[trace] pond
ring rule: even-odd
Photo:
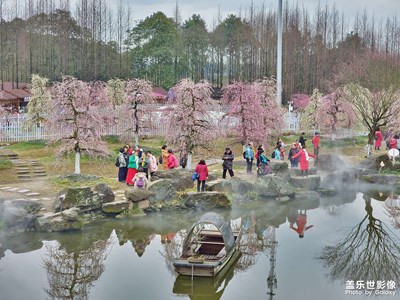
[[[0,298],[5,300],[26,299],[156,299],[320,299],[329,300],[352,299],[367,299],[369,292],[378,299],[398,299],[400,279],[400,199],[391,192],[362,192],[347,192],[335,197],[280,203],[274,201],[250,200],[244,199],[236,201],[232,209],[215,211],[231,221],[232,227],[243,226],[245,230],[242,240],[242,255],[234,267],[218,278],[194,278],[177,276],[172,266],[173,259],[178,256],[185,233],[204,211],[190,211],[155,213],[145,217],[128,220],[114,220],[100,221],[86,226],[81,233],[47,234],[31,232],[0,238]],[[305,227],[303,238],[299,237],[298,225]]]

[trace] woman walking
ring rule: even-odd
[[[200,160],[195,169],[195,171],[198,175],[197,182],[197,192],[204,192],[205,190],[205,185],[206,181],[208,178],[208,168],[205,162],[205,160]]]

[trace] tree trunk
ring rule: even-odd
[[[80,153],[79,151],[75,151],[75,174],[79,175],[80,173],[81,175],[80,166]]]
[[[189,171],[193,168],[191,167],[192,163],[192,154],[189,150],[187,157],[187,161],[185,169]]]
[[[140,133],[136,132],[134,134],[134,144],[137,148],[139,145],[139,134]]]

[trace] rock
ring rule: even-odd
[[[115,200],[115,195],[111,188],[108,184],[104,183],[100,183],[94,187],[94,191],[97,192],[100,198],[101,203],[107,203],[114,202]]]
[[[54,204],[54,208],[56,212],[74,207],[78,208],[82,211],[89,211],[96,210],[101,208],[102,204],[101,200],[98,194],[93,192],[90,187],[71,187],[63,190],[57,194]]]
[[[273,158],[269,164],[273,173],[277,176],[287,179],[289,179],[289,173],[288,162],[279,160],[274,160]]]
[[[128,201],[114,201],[116,202],[104,203],[102,206],[102,211],[107,214],[118,214],[131,209],[132,207],[132,202]]]
[[[217,174],[213,173],[209,173],[208,178],[207,182],[208,181],[213,181],[218,179],[218,178]]]
[[[389,158],[387,154],[383,154],[376,157],[372,157],[367,159],[363,161],[357,166],[359,176],[360,175],[365,175],[374,174],[378,173],[378,170],[390,170],[394,168],[393,162]],[[381,162],[383,162],[385,166],[381,167],[381,166]]]
[[[37,218],[35,223],[35,227],[37,231],[48,232],[55,232],[75,230],[80,230],[83,226],[83,221],[79,215],[80,209],[75,207],[68,209],[58,213],[52,214],[48,214],[44,216]]]
[[[150,198],[150,202],[157,202],[170,201],[174,200],[177,196],[176,191],[169,180],[163,179],[162,180],[158,180],[150,183],[148,187],[149,192],[150,191],[154,193],[153,194]]]
[[[274,197],[274,198],[278,197],[287,196],[291,197],[294,196],[295,191],[293,187],[289,183],[286,179],[272,175],[268,175],[257,178],[255,185],[255,191],[262,197]]]
[[[355,183],[358,177],[355,171],[350,169],[346,169],[346,170],[337,171],[330,173],[322,180],[321,184],[321,188],[332,188],[340,190],[340,189],[347,188],[353,188],[355,187]]]
[[[38,216],[36,211],[39,207],[42,208],[41,204],[36,203],[32,201],[26,200],[15,200],[13,201],[4,201],[0,213],[0,219],[4,225],[8,228],[18,228],[22,231],[27,229],[34,228],[35,221]]]
[[[220,192],[231,193],[232,191],[231,181],[223,179],[218,179],[216,180],[210,181],[206,181],[205,190],[208,191],[216,191]]]
[[[284,197],[280,197],[275,200],[279,203],[285,203],[291,200],[291,198],[287,196],[282,196]]]
[[[147,189],[138,189],[133,188],[125,190],[125,197],[129,200],[133,202],[138,202],[143,200],[148,199],[153,196],[155,196],[154,192],[151,191]]]
[[[290,172],[292,176],[302,176],[301,170],[297,168],[293,169],[291,169],[291,172]],[[308,175],[316,175],[317,173],[317,169],[314,167],[310,167],[308,171]]]
[[[139,201],[138,204],[137,202],[139,208],[143,210],[149,208],[150,206],[150,201],[146,199],[146,200]]]
[[[317,190],[320,195],[323,196],[327,197],[334,196],[337,194],[337,189],[333,188],[325,188],[321,187]]]
[[[345,162],[338,156],[333,154],[320,154],[314,163],[314,166],[320,170],[332,172],[342,168],[345,166]]]
[[[229,182],[231,189],[232,193],[238,195],[244,195],[250,191],[253,191],[254,189],[254,184],[245,180],[242,179],[236,176],[233,177],[227,180]]]
[[[290,183],[295,187],[297,187],[302,188],[308,190],[317,190],[320,186],[321,179],[320,176],[314,175],[310,175],[312,176],[304,177],[293,177],[290,179]]]
[[[28,213],[35,214],[39,213],[39,212],[43,206],[44,205],[40,203],[35,201],[27,200],[15,200],[11,201],[7,201],[8,205],[8,206],[12,207],[21,208],[27,211]]]
[[[369,174],[371,175],[367,175],[361,176],[361,180],[365,181],[369,183],[379,184],[390,185],[395,185],[400,184],[400,176],[398,175],[389,175],[373,174]]]
[[[176,191],[182,191],[191,188],[193,188],[193,183],[194,185],[192,178],[193,173],[192,171],[188,171],[184,169],[173,169],[169,170],[160,170],[155,172],[152,178],[152,181],[156,181],[162,179],[167,179],[169,180]]]
[[[178,178],[172,179],[169,180],[176,191],[184,191],[184,190],[193,188],[194,184],[194,182],[192,179],[192,175],[191,173],[189,177],[187,173],[186,176],[182,176]]]
[[[183,197],[184,204],[188,207],[193,207],[200,208],[204,210],[208,210],[214,208],[229,207],[232,205],[226,194],[219,192],[202,192],[198,193],[194,192],[187,192]]]

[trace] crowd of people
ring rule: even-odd
[[[400,152],[400,134],[395,134],[391,131],[386,132],[385,136],[383,136],[379,126],[375,132],[375,136],[374,149],[377,150],[381,150],[383,140],[385,140],[386,148],[386,150],[395,149],[399,150]]]
[[[120,149],[115,165],[119,168],[118,175],[118,180],[136,188],[146,188],[153,175],[159,168],[163,170],[173,169],[186,166],[187,160],[186,155],[182,155],[179,161],[172,149],[168,149],[167,145],[163,145],[161,149],[161,154],[158,159],[153,155],[151,151],[144,151],[139,146],[133,150],[128,143]],[[320,144],[320,140],[317,131],[312,140],[314,148],[314,155],[306,150],[306,140],[304,131],[299,139],[292,145],[288,152],[288,159],[292,168],[300,168],[302,175],[308,176],[309,162],[309,157],[318,158]],[[268,159],[263,145],[259,145],[256,151],[253,150],[253,143],[248,143],[243,153],[243,157],[246,161],[246,170],[250,175],[253,171],[253,165],[256,160],[257,176],[262,176],[273,173],[269,164],[271,159]],[[208,168],[204,158],[196,165],[192,180],[197,180],[197,192],[205,191],[205,184],[208,177]],[[231,178],[234,176],[233,163],[235,157],[231,149],[227,147],[222,157],[222,166],[223,170],[221,178],[226,179],[228,172]],[[274,160],[284,160],[287,145],[285,145],[282,139],[278,139],[276,146],[271,156]]]

